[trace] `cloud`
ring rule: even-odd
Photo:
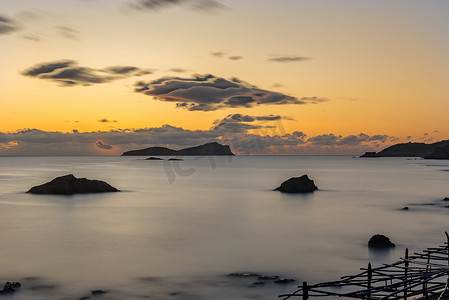
[[[107,154],[117,155],[128,150],[162,145],[176,149],[202,144],[213,141],[231,145],[232,150],[238,154],[349,154],[354,155],[363,153],[367,151],[377,151],[389,145],[395,138],[385,135],[369,135],[361,133],[356,135],[340,136],[333,133],[309,137],[303,131],[296,131],[285,134],[282,123],[287,117],[274,115],[256,116],[237,114],[227,115],[224,119],[215,121],[211,129],[207,130],[190,130],[168,125],[150,128],[128,129],[118,129],[106,131],[80,132],[76,130],[68,133],[44,131],[36,129],[24,129],[6,133],[0,132],[0,155],[83,155],[104,154],[104,150],[108,150]]]
[[[129,2],[128,5],[131,8],[135,10],[146,10],[157,11],[166,8],[178,5],[188,5],[192,8],[196,10],[205,11],[212,11],[220,9],[226,9],[227,7],[220,2],[216,0],[134,0],[136,1]]]
[[[223,57],[227,54],[224,52],[216,51],[218,52],[214,52],[210,53],[212,56],[219,57]]]
[[[56,26],[55,28],[58,34],[63,37],[68,39],[75,40],[79,40],[79,31],[76,30],[72,28],[65,26]]]
[[[356,135],[349,135],[345,137],[335,135],[331,133],[332,134],[325,134],[316,136],[309,139],[308,142],[316,145],[327,146],[336,146],[349,145],[353,146],[358,145],[365,142],[380,142],[384,143],[389,139],[389,135],[376,135],[370,136],[363,133]]]
[[[99,140],[96,144],[97,147],[101,149],[108,150],[112,149],[113,147],[110,145],[104,144],[100,141]]]
[[[184,73],[188,71],[187,69],[179,68],[172,68],[168,71],[179,73]]]
[[[37,64],[20,73],[23,75],[56,82],[63,86],[72,86],[76,85],[89,86],[95,84],[107,83],[116,80],[134,76],[139,76],[151,73],[151,70],[146,70],[131,66],[117,66],[107,67],[103,69],[96,69],[88,67],[79,66],[77,62],[73,60],[64,60],[60,61]]]
[[[103,123],[114,122],[119,122],[116,120],[109,120],[105,118],[101,119],[97,121]]]
[[[309,97],[297,98],[281,93],[260,89],[253,85],[247,83],[236,78],[226,79],[209,74],[205,75],[197,75],[190,78],[172,77],[164,77],[148,82],[139,81],[135,83],[135,92],[144,93],[145,95],[152,96],[157,100],[169,102],[175,102],[178,107],[187,109],[191,111],[212,111],[225,108],[246,107],[252,107],[257,105],[278,104],[298,104],[317,103],[327,101],[327,98]]]
[[[19,29],[15,23],[11,20],[5,17],[1,16],[0,17],[0,35],[7,34],[11,33],[18,30]]]
[[[297,62],[309,60],[311,58],[296,56],[279,56],[277,57],[269,58],[268,60],[272,62],[279,62],[284,63],[293,62]]]
[[[292,118],[284,116],[274,115],[258,116],[254,116],[239,114],[230,114],[221,120],[215,120],[213,124],[212,130],[219,131],[221,135],[225,135],[229,133],[244,133],[248,131],[253,129],[258,130],[262,129],[273,128],[273,127],[269,122],[273,121],[286,120],[293,120]],[[247,124],[250,123],[254,123],[259,122],[256,124]]]

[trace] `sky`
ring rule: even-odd
[[[230,145],[235,154],[318,155],[358,155],[368,151],[377,151],[399,142],[434,142],[449,138],[449,128],[447,124],[449,68],[449,0],[375,0],[105,0],[0,0],[0,155],[118,155],[125,151],[155,146],[164,146],[178,149],[214,141]]]

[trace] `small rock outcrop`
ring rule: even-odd
[[[155,157],[150,157],[145,160],[165,160],[163,158]]]
[[[73,174],[69,174],[64,176],[58,177],[47,183],[37,186],[31,188],[27,193],[36,194],[47,194],[66,195],[70,195],[79,193],[83,194],[90,193],[97,193],[116,192],[120,191],[107,183],[103,181],[95,180],[91,180],[84,178],[76,178]]]
[[[280,186],[275,189],[275,191],[279,191],[285,193],[309,193],[318,190],[318,187],[315,185],[313,180],[309,179],[310,178],[306,174],[299,177],[293,177],[283,182]]]
[[[17,290],[21,288],[21,283],[17,282],[6,282],[4,285],[2,290],[0,290],[0,295],[9,295],[15,293]]]
[[[368,247],[372,248],[383,249],[387,248],[391,248],[395,247],[395,244],[391,242],[389,238],[385,236],[380,234],[375,234],[377,235],[372,236],[369,241],[368,243]]]

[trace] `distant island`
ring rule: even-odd
[[[228,145],[222,145],[216,142],[212,142],[201,145],[177,150],[170,149],[165,147],[152,147],[143,149],[127,151],[122,154],[122,156],[137,156],[141,155],[148,156],[203,156],[216,156],[220,155],[227,156],[235,156]]]
[[[422,143],[412,143],[414,142],[402,143],[396,144],[386,148],[379,152],[367,152],[360,157],[420,157],[428,159],[449,159],[449,140],[444,140],[442,141],[430,144]]]

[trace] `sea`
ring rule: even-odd
[[[370,262],[375,266],[399,260],[407,247],[411,253],[443,244],[446,240],[445,231],[449,231],[449,201],[442,200],[449,195],[449,161],[414,158],[362,158],[350,156],[282,156],[184,157],[182,161],[148,160],[143,157],[121,156],[37,156],[33,157],[0,157],[0,284],[10,281],[19,281],[23,286],[11,299],[164,299],[278,299],[278,295],[294,292],[303,281],[313,283],[336,280],[345,275],[356,274]],[[106,181],[121,191],[116,193],[92,194],[66,196],[52,195],[35,195],[26,193],[32,186],[39,185],[66,174]],[[312,179],[320,190],[307,194],[285,194],[272,190],[286,179],[306,174]],[[370,250],[366,245],[373,234],[385,234],[397,245],[394,249],[379,251]],[[277,276],[295,280],[288,283],[277,283],[273,280],[265,280],[263,284],[253,284],[260,280],[255,276],[242,276],[246,273]],[[93,295],[92,291],[106,291],[102,296]]]

